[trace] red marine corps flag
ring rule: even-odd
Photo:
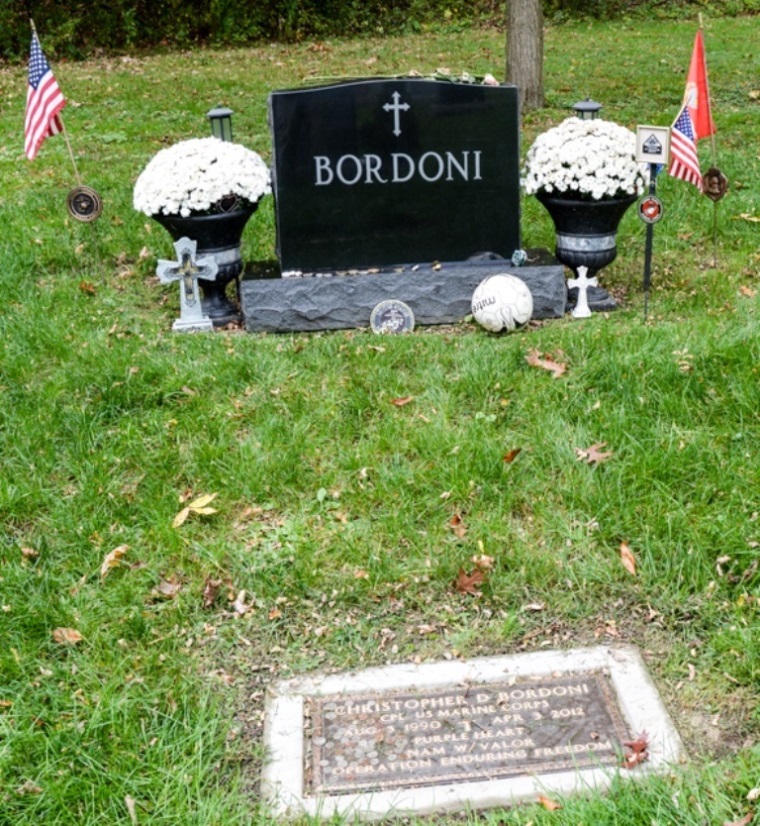
[[[702,31],[697,32],[693,50],[682,107],[673,125],[671,133],[671,157],[669,171],[670,175],[692,183],[702,191],[703,187],[697,152],[697,140],[713,135],[716,131],[711,113],[709,89]]]
[[[56,81],[40,45],[37,33],[33,29],[30,56],[26,111],[24,128],[25,152],[29,160],[34,159],[46,137],[62,132],[63,127],[59,114],[66,102]]]

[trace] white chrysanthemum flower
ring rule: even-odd
[[[208,213],[223,200],[236,197],[246,204],[254,204],[271,191],[271,177],[267,165],[257,153],[243,146],[211,137],[184,141],[158,152],[148,164],[138,178],[134,188],[133,207],[149,216],[160,214],[189,216]]]
[[[612,122],[601,120],[584,120],[572,117],[537,137],[528,152],[521,182],[526,194],[559,193],[597,200],[642,194],[646,186],[645,165],[638,164],[635,159],[635,134],[626,128]]]

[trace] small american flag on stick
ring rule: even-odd
[[[34,159],[46,137],[59,133],[63,128],[60,113],[66,102],[43,52],[36,31],[33,30],[30,55],[26,111],[24,128],[25,152],[29,160]]]
[[[671,159],[669,171],[670,175],[694,184],[702,191],[702,177],[700,169],[694,129],[688,107],[684,105],[671,130]]]

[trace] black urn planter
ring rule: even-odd
[[[151,216],[167,230],[175,241],[185,236],[197,242],[197,257],[213,255],[218,266],[218,273],[214,281],[199,278],[198,282],[203,292],[202,305],[205,315],[209,317],[215,326],[222,326],[241,319],[238,306],[227,297],[226,288],[231,281],[238,278],[243,268],[240,250],[242,234],[248,221],[259,205],[255,204],[229,212],[207,215],[191,215],[187,217],[158,214]]]
[[[575,199],[537,193],[536,197],[548,211],[555,225],[556,237],[556,259],[571,268],[576,275],[578,267],[587,266],[589,279],[617,258],[616,235],[619,224],[628,208],[636,201],[637,196],[633,195],[622,198],[596,201]]]

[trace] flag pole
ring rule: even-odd
[[[712,264],[713,270],[717,268],[718,227],[718,200],[713,199],[713,239],[713,257]],[[712,169],[717,168],[716,132],[714,128],[710,136],[711,142],[711,151]],[[698,15],[699,29],[702,34],[704,31],[703,17],[701,11]],[[704,36],[703,38],[703,50],[705,69],[707,64],[706,55],[706,48],[704,45]]]
[[[59,118],[71,161],[73,166],[77,183],[81,188],[82,182],[75,159],[68,133],[63,119],[59,113]]]

